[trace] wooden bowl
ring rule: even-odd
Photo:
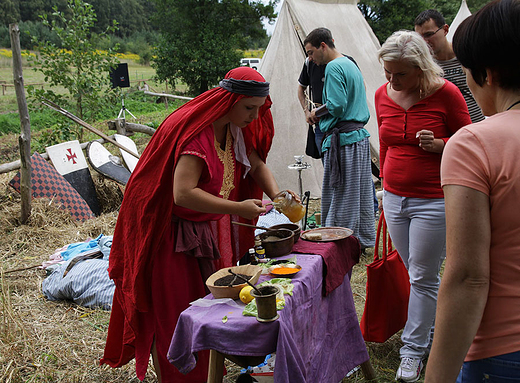
[[[301,229],[299,225],[294,223],[287,223],[283,224],[280,224],[269,227],[272,229],[287,229],[293,231],[294,235],[294,242],[297,242],[300,237]]]
[[[227,267],[219,270],[211,275],[206,281],[206,285],[215,298],[227,298],[238,299],[241,289],[248,284],[246,282],[242,283],[228,287],[229,286],[215,286],[214,284],[216,280],[230,274],[227,270],[231,269],[234,273],[253,276],[249,280],[250,283],[255,284],[258,280],[262,271],[262,267],[257,265],[243,265],[241,266]]]
[[[284,229],[280,229],[272,231],[267,231],[258,235],[262,243],[262,245],[265,250],[267,258],[275,258],[286,255],[291,253],[294,243],[294,233],[292,230]],[[273,239],[273,237],[277,237],[277,239]]]

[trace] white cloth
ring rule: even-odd
[[[231,123],[230,124],[230,130],[233,137],[234,143],[234,147],[235,157],[237,161],[241,163],[245,166],[246,170],[243,176],[244,179],[251,168],[251,165],[247,156],[247,152],[242,131],[239,127]]]

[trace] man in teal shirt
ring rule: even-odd
[[[362,248],[373,247],[375,240],[373,193],[373,185],[371,176],[370,135],[364,127],[370,117],[362,74],[355,64],[339,52],[335,47],[331,32],[326,28],[316,28],[305,38],[304,46],[309,59],[319,65],[326,65],[323,95],[323,106],[312,110],[311,117],[319,117],[320,128],[325,134],[322,145],[324,156],[324,174],[321,205],[323,222],[325,226],[347,227],[353,230],[355,235],[360,241]]]

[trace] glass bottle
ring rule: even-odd
[[[258,261],[256,255],[255,248],[250,248],[249,251],[249,260],[250,264],[254,265],[258,264]]]
[[[256,257],[258,262],[263,263],[267,262],[266,257],[265,249],[263,247],[259,238],[258,238],[256,239],[255,240],[255,249]]]
[[[300,203],[296,201],[291,194],[287,191],[282,191],[276,195],[273,199],[273,204],[276,210],[284,214],[291,222],[295,223],[299,221],[304,217],[305,213],[305,207]]]

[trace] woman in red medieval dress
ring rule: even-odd
[[[119,368],[135,357],[137,377],[143,381],[151,352],[159,382],[206,382],[209,352],[199,353],[197,367],[185,376],[167,361],[166,354],[180,313],[188,307],[188,303],[206,295],[205,280],[217,269],[234,265],[253,243],[253,231],[243,227],[231,225],[232,219],[250,223],[265,211],[261,201],[263,191],[272,199],[279,191],[276,181],[265,163],[274,133],[272,116],[270,111],[269,84],[257,71],[246,67],[232,69],[217,87],[206,92],[184,105],[168,116],[155,133],[143,154],[127,186],[115,230],[109,265],[109,273],[116,286],[106,346],[102,363]]]

